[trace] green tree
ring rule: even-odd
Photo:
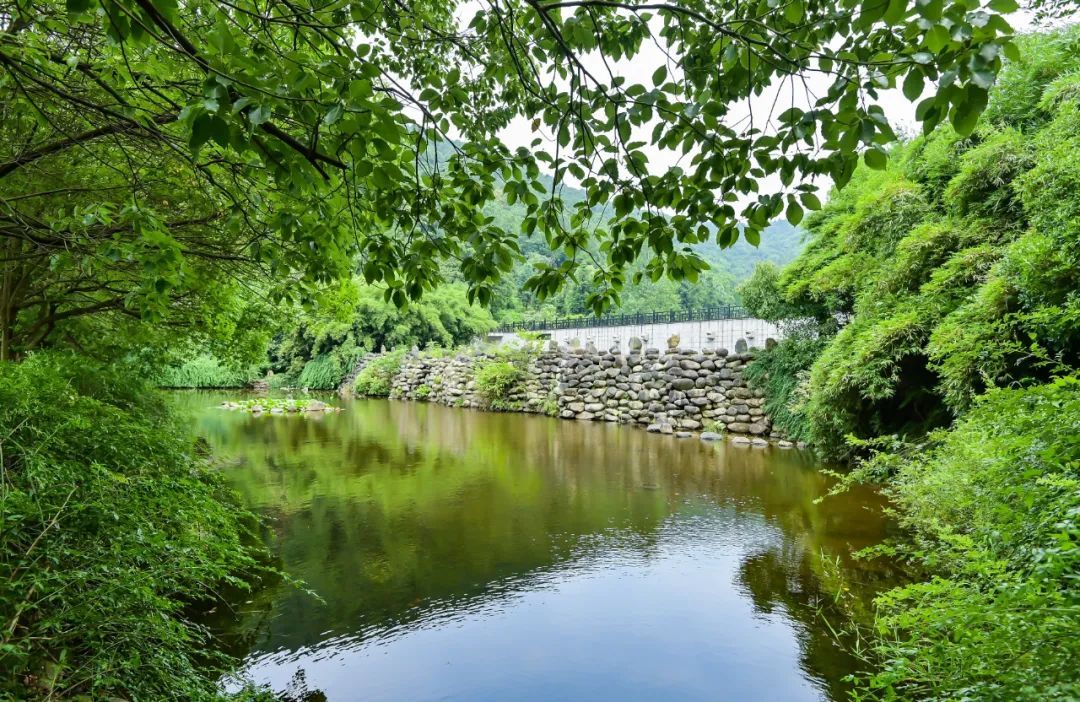
[[[500,0],[472,8],[442,0],[387,5],[380,0],[303,0],[279,3],[154,0],[5,0],[0,6],[0,96],[0,235],[0,358],[41,346],[79,342],[66,328],[71,320],[100,315],[177,320],[191,326],[233,276],[263,275],[271,300],[297,298],[309,287],[351,274],[356,258],[366,283],[385,283],[395,305],[417,299],[446,278],[440,261],[454,261],[471,298],[490,303],[494,285],[520,255],[518,233],[501,228],[484,208],[494,201],[526,205],[522,230],[566,257],[539,268],[526,284],[539,298],[549,297],[587,257],[597,272],[586,305],[597,312],[616,303],[632,261],[651,250],[647,274],[694,280],[704,264],[692,246],[711,239],[728,246],[743,234],[753,243],[769,220],[783,213],[794,223],[818,205],[813,178],[823,175],[846,184],[861,153],[869,166],[881,168],[894,133],[878,100],[881,91],[901,84],[926,129],[948,119],[962,135],[971,132],[1004,57],[1013,55],[1012,30],[1002,15],[1016,9],[1014,0],[915,2],[684,0],[668,3],[598,0]],[[510,150],[496,136],[516,119],[552,138]],[[618,73],[654,43],[662,48],[663,63]],[[811,73],[833,81],[817,98],[793,98]],[[777,88],[784,99],[767,115],[753,109],[752,97]],[[676,167],[650,167],[645,143],[683,162]],[[581,183],[586,196],[571,203],[561,194],[568,177]]]
[[[812,438],[824,451],[842,456],[851,451],[848,436],[870,439],[887,433],[918,437],[963,415],[980,395],[995,387],[1028,387],[1080,369],[1080,198],[1076,196],[1080,172],[1075,154],[1080,148],[1080,111],[1077,69],[1080,65],[1080,27],[1074,26],[1053,33],[1025,37],[1022,57],[1009,65],[992,97],[984,123],[966,139],[947,126],[897,147],[892,164],[884,172],[861,168],[847,188],[835,194],[826,208],[806,220],[810,236],[805,252],[781,272],[762,266],[741,290],[750,308],[767,319],[799,318],[807,323],[795,348],[779,352],[766,382],[772,387],[785,387],[799,409],[791,414],[807,424],[797,434]],[[809,369],[808,378],[780,380],[778,374],[797,375]]]
[[[490,312],[468,301],[465,286],[461,284],[447,284],[401,310],[386,298],[386,292],[355,279],[328,287],[319,292],[308,306],[299,309],[270,348],[271,366],[276,373],[284,373],[287,380],[307,387],[324,389],[337,387],[364,351],[376,351],[383,347],[405,349],[412,346],[449,348],[469,342],[493,328],[494,322]]]

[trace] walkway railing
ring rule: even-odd
[[[509,333],[519,331],[546,331],[550,330],[664,324],[683,322],[745,319],[751,317],[743,307],[731,305],[682,310],[627,314],[562,318],[516,322],[502,325],[495,332]]]

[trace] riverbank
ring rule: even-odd
[[[0,518],[4,542],[0,562],[0,610],[4,623],[0,638],[0,699],[162,699],[220,700],[217,677],[233,663],[209,645],[207,633],[188,619],[189,607],[209,606],[222,586],[245,589],[264,572],[261,548],[250,540],[251,516],[211,465],[206,449],[149,385],[133,379],[129,369],[102,366],[74,354],[37,353],[20,362],[0,363]]]

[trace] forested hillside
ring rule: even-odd
[[[885,482],[914,545],[897,550],[933,574],[929,580],[883,596],[876,651],[886,668],[869,683],[887,695],[897,691],[916,698],[982,700],[1066,700],[1080,695],[1075,673],[1080,643],[1080,371],[1080,31],[1074,27],[1052,35],[1034,35],[1023,41],[1023,56],[1005,69],[980,126],[967,138],[944,126],[894,149],[886,169],[859,168],[850,184],[807,220],[808,248],[787,268],[760,267],[742,292],[748,304],[763,317],[787,321],[792,335],[751,367],[755,380],[768,391],[770,415],[790,435],[808,440],[827,456],[857,459],[856,477]]]
[[[782,265],[794,259],[802,249],[801,230],[782,220],[767,226],[757,247],[741,238],[731,246],[721,247],[713,241],[696,244],[690,247],[709,264],[709,269],[704,271],[694,280],[675,281],[665,277],[654,281],[646,275],[635,285],[627,285],[620,294],[619,305],[611,311],[618,313],[661,311],[740,303],[738,286],[750,276],[758,262],[767,262]],[[492,299],[491,310],[496,322],[505,322],[594,314],[588,300],[603,287],[594,262],[604,259],[593,251],[594,260],[579,252],[584,261],[578,270],[553,297],[543,300],[528,290],[525,282],[536,273],[536,264],[557,266],[567,258],[564,252],[550,250],[543,238],[522,236],[519,241],[524,260],[519,262],[497,287],[498,294]],[[497,203],[486,209],[499,226],[520,231],[525,218],[525,208],[519,204]],[[565,185],[560,191],[568,207],[585,196],[583,191]],[[650,258],[646,257],[632,267],[632,272],[644,271]],[[550,178],[544,182],[550,188]]]

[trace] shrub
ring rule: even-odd
[[[704,426],[704,431],[719,434],[724,434],[727,430],[726,425],[722,422],[718,420],[711,420]]]
[[[876,651],[885,668],[865,683],[886,697],[896,692],[910,698],[948,700],[1071,700],[1080,695],[1080,679],[1075,663],[1080,657],[1080,509],[1080,378],[1073,376],[1029,390],[990,390],[953,430],[935,432],[927,445],[877,456],[872,463],[887,464],[893,476],[889,493],[899,507],[902,522],[916,537],[915,543],[900,550],[937,574],[932,579],[889,591],[881,597]]]
[[[541,406],[541,413],[547,416],[553,417],[558,415],[559,411],[557,396],[553,393],[550,393],[544,400]]]
[[[404,359],[405,349],[399,349],[370,360],[358,375],[354,383],[354,391],[359,395],[365,396],[388,397],[391,391],[393,378],[399,371]]]
[[[475,370],[476,391],[492,409],[507,410],[519,408],[518,403],[513,402],[510,398],[517,389],[524,376],[524,372],[520,365],[500,358],[486,359],[478,364]]]
[[[307,362],[304,366],[296,381],[298,387],[320,390],[333,390],[340,386],[342,381],[349,370],[350,364],[342,362],[337,355],[323,354]]]
[[[811,438],[805,412],[810,367],[828,342],[828,337],[812,327],[794,328],[789,325],[784,338],[773,348],[760,351],[743,373],[751,388],[764,390],[766,399],[765,410],[775,426],[789,439],[803,441]]]
[[[1022,219],[1022,207],[1013,186],[1014,179],[1031,168],[1033,164],[1031,149],[1027,137],[1014,130],[1006,130],[989,136],[983,143],[965,152],[960,158],[958,171],[944,190],[944,201],[949,208],[959,213],[995,218],[999,226],[1011,224]]]
[[[217,699],[216,672],[226,660],[206,646],[205,633],[183,617],[184,607],[208,599],[217,585],[246,586],[240,575],[256,569],[255,553],[245,545],[245,514],[186,432],[179,429],[158,393],[145,384],[131,379],[128,370],[98,366],[73,355],[37,354],[20,363],[0,363],[0,515],[4,545],[0,552],[0,611],[5,625],[0,633],[0,699]]]
[[[239,388],[247,386],[260,375],[257,368],[238,369],[227,367],[211,355],[201,355],[178,366],[167,367],[162,373],[158,381],[159,386],[169,388]]]
[[[414,392],[414,398],[418,400],[425,400],[429,398],[432,392],[432,387],[427,384],[421,384]]]

